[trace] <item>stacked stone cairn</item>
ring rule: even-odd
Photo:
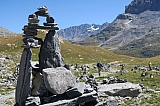
[[[42,6],[33,14],[29,15],[28,20],[28,25],[25,25],[23,29],[22,29],[24,32],[23,36],[23,40],[24,44],[21,46],[24,48],[23,51],[21,58],[18,78],[17,83],[15,96],[16,100],[15,106],[94,106],[98,104],[97,97],[97,92],[88,85],[83,83],[77,82],[72,72],[63,66],[65,66],[64,61],[61,55],[60,50],[60,41],[59,43],[58,37],[55,30],[56,30],[60,29],[55,25],[58,25],[54,22],[54,18],[50,16],[48,12],[47,13],[48,9],[46,6]],[[33,62],[32,59],[32,48],[38,48],[40,47],[39,57],[39,61],[37,62]],[[48,32],[45,37],[44,41],[40,38],[36,37],[38,30],[39,29],[48,30]],[[38,24],[40,20],[38,18],[39,16],[46,17],[46,23],[43,23],[43,25]]]

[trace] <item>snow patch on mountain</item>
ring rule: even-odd
[[[94,25],[90,25],[92,26],[89,28],[87,28],[88,32],[90,32],[94,31],[99,30],[99,27],[95,28],[94,29]]]

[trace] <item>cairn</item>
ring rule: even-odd
[[[39,10],[29,16],[28,19],[28,25],[25,25],[22,30],[24,31],[23,38],[23,42],[25,43],[21,46],[24,48],[22,54],[20,63],[19,74],[17,82],[16,92],[15,96],[16,98],[16,102],[15,106],[47,106],[46,104],[50,105],[51,106],[70,106],[79,105],[84,106],[88,104],[92,104],[93,106],[97,103],[97,92],[88,85],[84,84],[85,83],[76,82],[76,80],[73,74],[69,69],[65,68],[63,57],[61,56],[60,49],[60,43],[58,39],[58,35],[56,34],[56,30],[58,30],[57,24],[55,23],[54,18],[50,16],[48,12],[47,13],[48,9],[46,6],[43,6],[37,9]],[[39,61],[36,63],[32,62],[32,48],[40,48],[39,57]],[[39,29],[49,30],[45,37],[44,41],[40,38],[37,37],[38,28]],[[42,26],[38,24],[40,20],[38,18],[39,16],[46,17],[46,22],[44,22]]]

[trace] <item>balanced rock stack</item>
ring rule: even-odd
[[[76,81],[73,73],[69,70],[64,67],[64,61],[62,55],[61,57],[60,48],[60,43],[58,39],[58,37],[55,30],[59,29],[54,22],[54,18],[49,16],[48,9],[46,6],[42,6],[33,14],[29,15],[28,20],[28,25],[25,25],[23,29],[22,30],[24,31],[23,40],[24,44],[22,46],[24,49],[21,57],[19,73],[16,90],[16,102],[15,106],[79,106],[77,105],[84,106],[94,106],[98,103],[97,100],[97,92],[93,90],[90,86],[83,83],[77,82]],[[37,62],[32,62],[32,48],[37,48],[40,47],[39,57],[39,61]],[[38,30],[39,29],[44,29],[49,30],[45,37],[44,41],[40,38],[36,37]],[[39,16],[46,17],[46,22],[41,25],[38,24],[40,20],[38,18]]]

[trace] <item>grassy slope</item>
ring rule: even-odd
[[[67,41],[63,41],[62,43],[61,41],[61,53],[64,59],[65,63],[73,64],[77,63],[82,64],[86,64],[95,63],[95,65],[97,61],[101,61],[102,63],[106,63],[110,62],[119,61],[119,63],[125,63],[131,65],[147,65],[148,62],[151,61],[154,67],[155,66],[160,66],[160,61],[159,63],[160,57],[160,56],[158,56],[150,58],[139,58],[131,57],[123,55],[119,55],[115,54],[114,53],[103,48],[102,48],[95,46],[82,46],[74,44],[72,44]],[[7,56],[16,61],[17,63],[18,61],[19,63],[23,48],[21,48],[22,43],[22,35],[19,35],[15,36],[11,36],[6,38],[2,37],[0,37],[0,56],[3,57]],[[34,61],[39,59],[38,58],[39,49],[32,49],[33,51],[32,58]],[[45,35],[44,33],[40,32],[37,34],[39,35],[37,36],[43,39],[44,39]],[[11,46],[9,45],[7,44],[11,44]]]
[[[138,58],[115,54],[105,49],[99,47],[93,46],[82,46],[74,44],[72,44],[66,41],[62,41],[64,42],[61,42],[61,53],[65,61],[65,63],[73,64],[77,63],[82,64],[88,64],[92,63],[96,64],[97,61],[102,61],[102,63],[106,63],[110,62],[119,61],[119,63],[123,63],[126,64],[126,69],[129,70],[134,66],[139,64],[147,66],[148,62],[151,61],[153,66],[160,66],[160,61],[159,63],[160,57],[160,56],[149,58]],[[12,59],[18,62],[20,61],[20,59],[23,48],[21,48],[22,42],[22,35],[16,35],[18,36],[13,36],[5,38],[1,37],[0,40],[0,56],[3,57],[8,56]],[[130,82],[143,84],[152,88],[156,88],[159,87],[160,89],[160,80],[159,76],[152,79],[150,78],[145,78],[145,81],[141,81],[141,75],[140,77],[141,72],[135,73],[128,71],[129,72],[121,76],[119,76],[119,72],[111,76],[114,76],[120,78],[125,78],[129,80]],[[153,98],[145,100],[145,99],[141,101],[144,102],[151,103],[155,105],[159,104],[158,99],[160,99],[160,97],[153,93],[154,94],[150,94],[154,97]],[[38,60],[38,57],[39,49],[33,49],[32,59],[34,60]],[[39,33],[38,36],[44,39],[44,35],[43,33]],[[7,44],[11,44],[11,46],[7,46]],[[129,103],[135,102],[133,101],[129,101]]]
[[[64,58],[65,62],[70,63],[91,63],[99,61],[105,62],[118,61],[124,61],[122,60],[128,61],[132,58],[130,57],[124,56],[120,56],[113,53],[105,49],[94,46],[82,46],[74,44],[72,44],[66,41],[63,41],[63,43],[61,43],[61,53]],[[14,36],[3,38],[5,37],[0,37],[0,50],[1,56],[5,56],[7,55],[11,56],[11,58],[16,56],[17,55],[21,55],[23,48],[21,48],[22,43],[23,45],[22,39],[22,35],[16,35],[18,36]],[[37,54],[39,53],[39,49],[32,49],[33,51],[33,60],[38,60],[38,58]],[[38,37],[40,37],[44,39],[44,35],[43,33],[39,33]]]

